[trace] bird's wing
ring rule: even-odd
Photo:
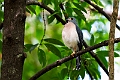
[[[81,50],[83,45],[83,34],[79,27],[76,25],[76,30],[78,34],[79,39],[78,44],[79,50]]]

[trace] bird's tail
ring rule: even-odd
[[[81,61],[80,56],[79,56],[77,57],[76,58],[76,70],[79,70],[80,69]]]

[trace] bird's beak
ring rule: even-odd
[[[67,18],[66,20],[67,24],[69,21]]]
[[[66,19],[67,24],[71,19],[72,18],[67,18],[69,19]]]

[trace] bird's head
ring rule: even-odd
[[[77,22],[75,18],[73,17],[68,17],[70,18],[66,19],[67,24],[68,22],[72,22],[77,25]]]

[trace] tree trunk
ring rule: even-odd
[[[24,59],[25,59],[24,54],[24,32],[25,20],[26,16],[25,18],[25,12],[26,0],[4,0],[4,14],[3,31],[3,39],[2,56],[2,65],[1,72],[2,70],[1,75],[1,80],[22,80],[22,75]]]

